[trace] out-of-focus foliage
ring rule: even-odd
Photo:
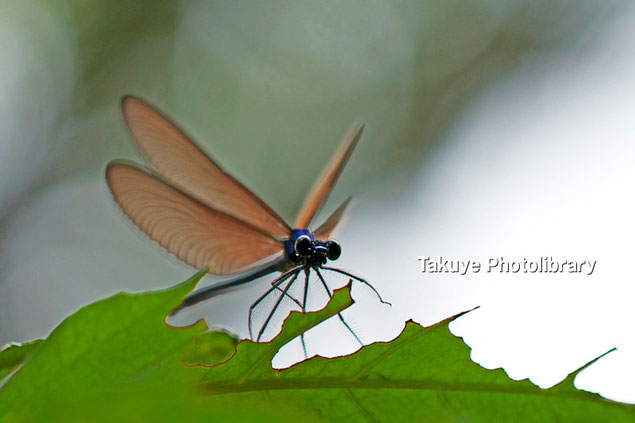
[[[84,308],[67,319],[24,358],[22,367],[0,390],[0,417],[5,421],[175,421],[209,421],[213,419],[284,421],[344,420],[351,421],[379,420],[482,421],[631,421],[635,415],[635,407],[604,400],[596,395],[577,390],[572,386],[575,373],[554,388],[543,390],[526,381],[512,382],[502,370],[486,370],[469,360],[469,349],[448,331],[448,320],[426,329],[410,322],[396,341],[368,346],[351,356],[332,359],[317,357],[282,371],[272,370],[270,362],[280,347],[323,320],[330,318],[351,304],[350,288],[339,290],[325,310],[309,314],[293,313],[286,321],[281,334],[270,343],[262,344],[245,341],[234,344],[225,333],[204,333],[203,323],[184,329],[169,329],[164,324],[165,314],[176,305],[204,274],[205,269],[183,284],[165,291],[136,295],[120,294]],[[210,350],[215,352],[207,357],[217,361],[230,356],[235,347],[235,353],[228,360],[216,365],[190,365],[190,358],[202,359]],[[0,353],[0,361],[11,353],[9,349]]]
[[[278,201],[284,215],[292,215],[308,184],[348,126],[359,119],[370,123],[359,161],[366,164],[352,176],[354,182],[392,166],[413,163],[439,134],[473,90],[515,64],[531,48],[554,48],[577,32],[598,7],[577,2],[534,3],[529,8],[522,2],[408,1],[396,3],[377,1],[330,2],[244,1],[163,1],[115,2],[102,0],[21,2],[14,0],[3,3],[0,18],[6,19],[7,50],[1,50],[6,64],[7,97],[0,98],[0,108],[5,114],[10,133],[7,137],[8,152],[22,149],[6,176],[12,187],[4,199],[0,189],[0,207],[36,186],[43,186],[67,174],[100,166],[109,158],[130,150],[118,120],[118,100],[125,93],[139,94],[163,108],[232,169],[240,169],[248,183],[267,198]],[[293,187],[287,184],[287,173],[295,174]]]

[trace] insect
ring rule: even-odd
[[[282,273],[272,281],[271,286],[250,308],[248,325],[251,338],[259,342],[284,297],[290,298],[306,313],[310,271],[314,272],[329,297],[333,294],[324,279],[323,272],[334,272],[366,285],[385,303],[375,288],[366,280],[341,269],[326,266],[327,262],[337,260],[342,252],[339,243],[328,237],[342,217],[350,201],[350,196],[314,231],[308,229],[313,219],[320,210],[361,137],[363,125],[356,126],[345,139],[309,192],[292,227],[258,197],[225,171],[166,116],[144,100],[128,95],[121,99],[122,116],[133,143],[153,168],[146,168],[132,162],[120,160],[111,161],[106,167],[106,180],[114,198],[126,215],[148,236],[184,262],[198,269],[211,264],[209,273],[230,278],[194,292],[183,301],[178,311],[274,272]],[[274,291],[279,297],[256,334],[252,326],[253,310]],[[289,289],[304,276],[302,299],[291,297]],[[361,345],[359,338],[339,313],[340,321]],[[302,344],[306,357],[306,346],[302,335]]]

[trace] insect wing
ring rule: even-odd
[[[306,197],[301,207],[295,222],[294,227],[300,229],[306,229],[309,225],[324,203],[351,155],[361,136],[364,125],[357,125],[342,142],[340,146],[325,168],[320,176],[316,181]]]
[[[346,213],[352,197],[348,197],[321,225],[315,230],[313,234],[315,239],[322,241],[324,241],[328,239],[330,235]]]
[[[176,125],[168,118],[142,99],[132,96],[124,96],[121,102],[123,118],[136,145],[161,176],[172,185],[209,207],[224,212],[279,238],[288,237],[292,229],[268,206],[257,196],[226,172],[204,152]]]
[[[200,268],[212,263],[210,273],[218,275],[227,275],[246,271],[255,263],[282,251],[283,247],[281,242],[260,228],[240,220],[223,212],[212,208],[132,164],[121,162],[111,162],[106,169],[106,179],[114,197],[126,215],[151,238],[179,258],[193,267]]]

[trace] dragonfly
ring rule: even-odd
[[[330,216],[313,231],[308,228],[324,204],[361,137],[364,125],[356,125],[345,138],[308,193],[291,227],[261,199],[228,173],[169,118],[150,103],[136,96],[126,95],[120,100],[123,121],[134,145],[149,165],[148,167],[126,160],[113,160],[106,166],[106,180],[113,197],[127,217],[150,238],[188,265],[199,269],[209,265],[209,274],[225,277],[221,282],[193,291],[172,314],[273,273],[280,273],[271,283],[271,287],[249,307],[248,326],[251,339],[260,342],[283,298],[289,298],[306,313],[310,275],[312,271],[330,299],[332,292],[326,281],[325,273],[335,273],[369,287],[382,303],[389,304],[367,280],[345,270],[326,265],[341,256],[341,245],[329,237],[344,215],[352,197],[347,198]],[[254,309],[275,292],[278,297],[259,329],[253,329]],[[363,342],[339,312],[338,318],[361,346]],[[292,297],[290,289],[298,282],[303,285],[301,298]],[[301,339],[305,357],[307,352],[303,333]]]

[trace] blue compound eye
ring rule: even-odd
[[[304,256],[305,256],[309,255],[312,243],[310,237],[306,235],[302,235],[296,239],[294,248],[297,255]]]
[[[327,255],[328,259],[332,261],[336,260],[340,257],[341,253],[341,248],[340,244],[336,241],[332,240],[330,240],[326,243],[327,251]]]

